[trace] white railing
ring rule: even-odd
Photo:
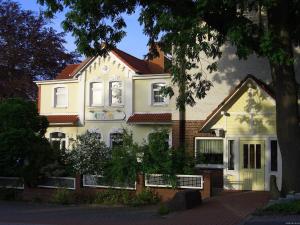
[[[0,177],[0,188],[4,188],[19,189],[24,189],[24,183],[22,179],[23,178],[17,177]]]
[[[201,175],[176,175],[177,180],[176,181],[176,188],[191,189],[203,189],[203,176]],[[145,186],[148,187],[172,187],[172,185],[170,180],[167,175],[159,174],[146,174],[145,177]]]
[[[120,189],[131,190],[136,190],[136,182],[132,184],[125,184],[121,186],[119,186],[109,185],[103,178],[103,176],[99,175],[83,175],[83,186],[85,187],[102,188]]]
[[[43,182],[38,185],[38,187],[45,188],[63,188],[73,190],[75,190],[76,180],[75,178],[69,177],[49,177],[44,180],[43,181]]]

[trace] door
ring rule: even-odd
[[[264,158],[265,152],[265,145],[264,141],[260,140],[241,140],[240,143],[240,178],[241,186],[242,190],[264,190],[264,183],[265,185],[264,176],[264,170],[265,162]]]

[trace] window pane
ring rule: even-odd
[[[60,132],[54,132],[50,134],[50,138],[65,138],[65,134]]]
[[[66,88],[65,88],[59,87],[61,88],[56,88],[55,91],[55,106],[66,106],[67,104]]]
[[[122,104],[122,82],[118,81],[114,81],[116,82],[111,82],[110,85],[110,102],[113,106],[114,105]]]
[[[111,143],[111,147],[113,147],[122,146],[123,144],[123,134],[121,133],[113,133],[111,134],[110,135]]]
[[[260,169],[261,167],[261,145],[260,144],[256,144],[256,169]]]
[[[255,148],[254,144],[250,144],[250,168],[255,168]]]
[[[234,155],[234,140],[229,140],[228,145],[228,169],[230,170],[234,170],[234,158],[235,160]]]
[[[164,83],[156,83],[152,85],[152,91],[153,99],[153,103],[164,103],[165,101],[165,99],[162,93],[160,92],[162,87],[166,86],[165,85]]]
[[[244,144],[243,147],[243,158],[244,168],[248,168],[248,163],[249,159],[248,152],[249,151],[248,148],[248,144]]]
[[[278,169],[277,154],[278,156],[277,144],[277,140],[272,140],[271,143],[271,171],[277,171]]]
[[[103,83],[99,83],[101,82],[97,83],[92,83],[91,88],[91,105],[96,106],[103,105]]]
[[[210,164],[223,164],[223,140],[218,140],[220,139],[214,140],[215,139],[210,139],[204,140],[206,139],[200,139],[202,140],[197,140],[196,145],[197,161],[199,161],[199,163]]]

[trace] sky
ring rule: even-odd
[[[125,16],[125,19],[127,26],[125,30],[127,34],[123,39],[117,46],[120,49],[126,52],[139,58],[143,58],[145,54],[146,54],[148,50],[147,45],[147,37],[143,33],[142,28],[138,21],[138,11],[134,14],[129,16]],[[14,0],[21,4],[22,9],[31,10],[37,13],[44,8],[38,4],[37,4],[36,0]],[[50,25],[52,27],[59,32],[63,31],[61,23],[64,19],[64,11],[63,13],[57,14]],[[77,48],[74,42],[74,37],[72,37],[71,33],[67,33],[65,39],[67,42],[65,46],[68,51],[73,51]]]

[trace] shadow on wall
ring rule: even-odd
[[[267,59],[263,58],[259,58],[255,55],[250,55],[247,60],[239,60],[236,54],[236,48],[227,44],[224,48],[223,54],[218,63],[218,70],[212,77],[213,82],[221,83],[226,82],[228,86],[234,87],[244,77],[248,74],[252,74],[263,80],[268,83],[271,81],[270,70],[269,64]]]
[[[271,82],[270,68],[268,60],[265,58],[259,57],[254,54],[249,56],[247,60],[239,60],[236,54],[236,48],[230,45],[225,45],[222,56],[218,62],[218,71],[212,75],[212,81],[218,83],[226,82],[227,85],[233,87],[244,77],[248,74],[252,74],[268,84]],[[299,84],[300,82],[300,48],[297,48],[294,53],[295,59],[295,66],[296,78]]]

